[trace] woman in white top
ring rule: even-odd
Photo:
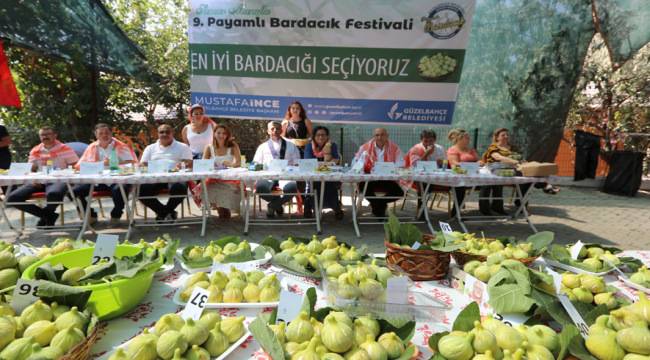
[[[215,167],[239,167],[241,164],[241,155],[239,146],[235,143],[230,131],[225,125],[215,125],[214,142],[206,146],[203,152],[203,159],[214,159]],[[240,202],[240,189],[238,181],[228,181],[212,179],[208,179],[208,199],[214,209],[216,207],[220,218],[230,218],[232,210],[239,212]]]
[[[193,157],[195,159],[200,159],[205,148],[213,142],[213,123],[209,118],[204,116],[204,110],[202,106],[198,104],[194,104],[190,110],[191,122],[182,129],[182,141],[188,145],[192,151]]]

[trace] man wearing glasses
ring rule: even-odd
[[[140,162],[142,166],[148,166],[149,162],[154,161],[160,161],[165,162],[168,169],[180,169],[183,162],[188,169],[192,167],[192,152],[188,146],[174,139],[174,130],[169,124],[163,124],[158,127],[158,141],[147,146],[142,155]],[[156,214],[156,220],[161,221],[165,220],[172,221],[177,218],[177,213],[174,209],[183,202],[183,197],[170,197],[166,205],[163,205],[155,196],[165,189],[169,189],[169,196],[187,195],[187,183],[157,183],[155,184],[144,184],[140,186],[140,196],[146,199],[139,199],[143,204],[153,210]]]

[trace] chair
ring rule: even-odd
[[[89,145],[85,143],[81,142],[69,142],[64,144],[66,145],[73,149],[73,150],[79,158],[80,157],[82,156],[86,149]]]
[[[37,202],[41,207],[43,203],[46,203],[46,192],[37,192],[32,194],[30,198],[25,201],[28,202]],[[60,207],[60,218],[59,216],[61,226],[65,226],[65,216],[64,205],[65,199],[60,202],[56,202]],[[21,210],[20,213],[20,219],[21,229],[25,229],[25,212]]]

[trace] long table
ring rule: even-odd
[[[23,176],[14,176],[4,175],[0,176],[0,186],[21,185],[28,182],[47,183],[65,183],[69,187],[76,184],[119,184],[125,204],[125,211],[129,224],[128,238],[133,227],[138,226],[135,220],[134,211],[137,197],[134,195],[130,206],[125,185],[139,186],[143,184],[200,181],[202,185],[202,196],[201,219],[197,222],[202,224],[201,236],[205,235],[206,223],[210,214],[205,180],[209,178],[222,180],[239,181],[244,212],[244,232],[247,233],[250,225],[263,225],[271,223],[290,223],[302,225],[315,225],[317,233],[321,233],[321,212],[325,186],[325,182],[339,182],[351,185],[353,198],[352,217],[357,236],[360,236],[359,226],[360,222],[359,210],[365,197],[365,189],[370,181],[416,182],[420,188],[416,196],[425,205],[430,195],[428,189],[431,185],[446,186],[450,188],[456,209],[456,218],[463,230],[467,232],[466,222],[477,221],[493,221],[491,218],[478,218],[465,216],[461,213],[462,203],[458,202],[456,191],[457,187],[469,187],[503,185],[511,185],[515,187],[521,203],[513,215],[504,218],[511,220],[523,218],[536,233],[535,228],[524,205],[528,199],[532,188],[523,193],[519,185],[547,181],[547,178],[519,177],[502,177],[491,175],[459,175],[451,172],[419,173],[404,171],[394,174],[363,174],[348,172],[326,172],[272,171],[248,171],[244,167],[206,172],[183,172],[152,174],[141,173],[126,175],[82,175],[63,172],[46,175],[37,173]],[[321,183],[320,194],[312,193],[308,195],[315,197],[314,220],[300,219],[282,219],[273,221],[256,219],[251,219],[251,211],[255,180],[277,180],[300,181],[310,183],[313,190],[313,183]],[[90,213],[82,209],[83,219],[79,238],[90,228],[89,223]],[[4,199],[0,205],[0,210],[5,221],[9,221],[5,213],[6,205]],[[427,211],[424,211],[424,221],[432,232],[433,230]],[[87,204],[92,202],[92,187]],[[157,226],[162,224],[151,224]]]

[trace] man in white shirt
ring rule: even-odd
[[[256,151],[252,162],[269,165],[273,159],[286,159],[291,166],[295,162],[300,159],[300,154],[298,148],[291,142],[287,141],[281,137],[281,122],[273,121],[268,123],[267,128],[267,132],[269,136],[269,140],[259,146]],[[282,204],[290,201],[293,195],[274,196],[270,195],[262,195],[261,198],[268,202],[267,209],[267,217],[271,218],[276,215],[282,215],[283,211]],[[267,194],[271,193],[273,189],[280,186],[279,181],[261,180],[256,182],[256,192],[260,194]],[[298,189],[295,181],[283,181],[282,187],[283,193],[297,193]]]
[[[140,162],[142,166],[148,166],[149,162],[154,161],[166,161],[170,168],[180,168],[181,163],[185,163],[187,168],[191,168],[192,164],[192,152],[188,146],[174,139],[174,130],[170,125],[165,124],[158,126],[158,141],[147,146],[142,155]],[[169,220],[174,221],[177,217],[177,213],[174,209],[183,202],[183,197],[171,197],[165,206],[157,198],[151,198],[139,199],[143,204],[153,210],[156,214],[156,221]],[[140,186],[140,197],[152,197],[158,195],[163,189],[168,189],[170,195],[187,195],[187,183],[157,183],[155,184],[144,184]]]

